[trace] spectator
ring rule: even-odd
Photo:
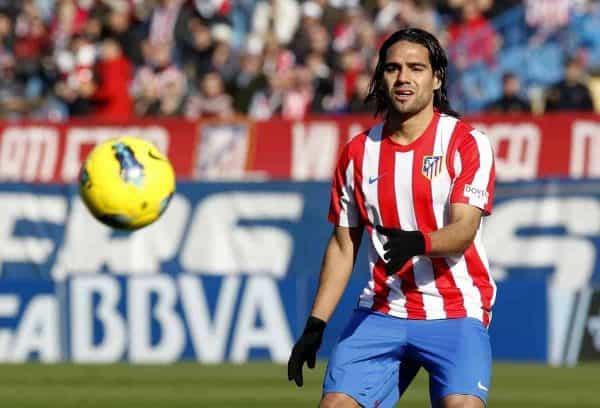
[[[187,81],[184,73],[171,62],[171,43],[158,43],[154,44],[147,42],[143,45],[146,61],[146,65],[139,69],[135,75],[131,90],[135,103],[134,108],[136,115],[165,116],[177,116],[182,114],[183,100],[187,90]]]
[[[292,74],[291,69],[277,74],[268,76],[268,83],[266,87],[258,90],[253,94],[248,110],[248,115],[253,119],[257,119],[261,120],[268,119],[277,115],[281,115],[282,111],[283,100],[285,93],[289,88],[292,80]]]
[[[320,22],[325,28],[328,32],[332,33],[337,25],[341,22],[344,17],[343,3],[350,0],[307,0],[314,2],[319,6],[320,12],[319,18]],[[346,5],[352,5],[351,3]]]
[[[10,16],[5,13],[0,12],[0,54],[11,53],[14,43],[13,25]]]
[[[65,105],[70,116],[77,116],[88,115],[93,112],[93,103],[91,99],[93,93],[97,85],[94,73],[94,66],[96,58],[95,46],[89,42],[81,35],[75,35],[71,39],[69,48],[58,52],[56,58],[60,72],[60,76],[54,87],[55,93]]]
[[[16,119],[21,118],[22,114],[26,113],[31,107],[30,101],[27,99],[25,83],[18,78],[16,74],[16,63],[12,56],[5,54],[0,60],[0,117],[5,118]]]
[[[321,19],[323,12],[321,6],[314,1],[310,0],[302,4],[302,13],[300,25],[291,44],[293,51],[299,60],[303,60],[315,45],[315,41],[320,42],[317,47],[328,49],[330,42],[330,32],[321,24]]]
[[[501,113],[527,113],[531,112],[531,104],[520,96],[521,87],[519,78],[514,73],[507,73],[503,75],[502,82],[502,88],[503,92],[501,97],[490,105],[487,109],[488,112]]]
[[[229,23],[229,16],[235,2],[234,0],[193,0],[192,3],[196,11],[201,18],[206,21],[210,21],[216,23]]]
[[[242,48],[246,37],[251,31],[252,15],[253,17],[256,4],[255,0],[236,0],[233,5],[230,16],[232,29],[232,39],[231,44],[233,49],[238,50]]]
[[[303,66],[298,66],[291,69],[290,77],[289,88],[285,90],[283,97],[281,114],[283,118],[290,119],[301,119],[307,115],[313,100],[314,93],[312,84],[313,80],[312,74],[310,70]]]
[[[263,71],[268,75],[273,75],[284,70],[294,67],[296,63],[296,58],[295,54],[285,47],[280,44],[274,34],[265,36],[263,55]]]
[[[23,3],[23,10],[18,16],[16,20],[15,32],[16,36],[14,46],[14,52],[19,68],[19,74],[26,77],[28,82],[41,80],[41,60],[50,45],[48,31],[33,1],[30,0]]]
[[[208,72],[202,77],[200,83],[199,91],[191,95],[187,102],[185,110],[185,116],[189,119],[194,119],[210,117],[214,117],[225,118],[232,115],[234,111],[231,96],[226,93],[223,79],[218,72]]]
[[[387,33],[393,31],[396,26],[396,17],[400,14],[401,8],[400,2],[392,0],[377,0],[373,18],[374,26],[378,33]]]
[[[103,29],[103,17],[104,9],[100,7],[90,10],[82,31],[82,35],[89,41],[96,44],[100,43],[102,39]]]
[[[533,30],[530,41],[532,45],[538,45],[543,43],[556,34],[560,33],[568,24],[571,3],[576,3],[570,0],[554,0],[550,1],[530,0],[525,0],[525,17],[527,25]]]
[[[31,71],[35,71],[44,52],[49,45],[48,31],[35,6],[35,2],[28,1],[23,4],[23,12],[17,18],[15,28],[15,35],[14,51],[20,65],[26,65],[30,67]]]
[[[352,92],[351,97],[348,103],[348,112],[355,114],[372,114],[373,110],[373,105],[365,101],[367,95],[368,95],[370,83],[370,74],[363,71],[356,79],[354,88]]]
[[[318,24],[311,27],[308,32],[309,45],[307,51],[317,53],[323,55],[328,64],[333,66],[336,58],[336,55],[332,46],[332,39],[331,34],[327,31],[323,25]]]
[[[489,67],[495,65],[495,55],[498,45],[498,39],[494,29],[488,20],[483,14],[476,0],[466,0],[462,8],[460,21],[453,23],[448,27],[449,47],[449,57],[461,70],[479,62],[483,62]]]
[[[213,52],[214,52],[215,44],[210,28],[207,23],[197,16],[190,15],[189,18],[185,18],[178,23],[177,30],[177,38],[181,53],[181,61],[185,72],[194,77],[199,77],[211,70],[210,66]]]
[[[231,27],[225,24],[218,23],[212,26],[211,31],[214,43],[214,48],[212,53],[210,66],[212,70],[220,73],[226,83],[227,83],[234,79],[239,71],[239,61],[238,56],[232,48],[233,33]]]
[[[97,66],[98,76],[98,85],[91,99],[96,103],[94,114],[102,118],[111,119],[130,119],[133,115],[133,104],[128,90],[132,80],[132,72],[133,68],[130,62],[125,56],[118,41],[112,38],[107,38],[102,42],[101,59]]]
[[[158,0],[158,4],[153,10],[150,20],[149,36],[148,38],[150,42],[154,44],[161,43],[168,43],[173,45],[175,25],[184,2],[184,0]]]
[[[377,51],[378,37],[375,28],[371,22],[367,20],[363,20],[360,24],[358,30],[358,35],[357,42],[354,48],[360,53],[361,59],[367,63],[373,58],[377,56]]]
[[[327,102],[334,89],[332,71],[326,62],[323,55],[315,52],[308,55],[305,62],[306,67],[310,70],[311,77],[313,78],[313,96],[311,108],[311,112],[318,113],[323,113],[328,111],[328,107]]]
[[[264,37],[269,31],[273,32],[278,42],[283,45],[290,43],[298,27],[300,20],[300,8],[296,0],[263,0],[258,2],[254,10],[253,21],[253,32]]]
[[[388,32],[403,26],[419,27],[434,32],[448,44],[447,48],[457,66],[450,67],[451,96],[467,113],[478,111],[498,94],[499,80],[497,73],[509,70],[528,77],[528,86],[541,88],[558,80],[562,73],[562,54],[576,48],[586,49],[586,65],[591,69],[600,66],[600,43],[594,35],[598,11],[597,2],[560,0],[536,1],[449,0],[444,2],[429,0],[62,0],[0,0],[0,58],[12,57],[16,81],[23,84],[27,102],[18,116],[40,118],[39,102],[55,101],[72,115],[83,115],[107,109],[104,84],[110,83],[101,78],[111,71],[103,57],[96,66],[95,54],[104,48],[104,39],[116,39],[136,74],[144,71],[153,78],[172,78],[159,88],[172,90],[173,96],[149,99],[135,93],[135,110],[144,115],[175,115],[184,113],[187,81],[197,84],[206,73],[216,71],[221,75],[236,112],[246,114],[257,91],[273,96],[267,77],[289,69],[294,73],[271,82],[275,89],[287,86],[274,112],[278,115],[284,110],[285,96],[294,95],[291,100],[300,101],[296,86],[308,79],[312,85],[309,112],[322,113],[353,111],[360,109],[358,84],[364,71],[372,70],[377,58],[375,51]],[[167,66],[158,66],[155,57],[145,58],[146,43],[174,46],[166,54]],[[556,94],[569,92],[552,88],[548,92],[548,110],[554,109]],[[490,109],[516,109],[521,103],[499,100],[505,107],[488,105]],[[481,86],[466,78],[487,79],[492,69],[493,79]],[[155,86],[136,82],[137,91]],[[89,60],[82,64],[79,53]],[[127,117],[127,109],[116,109]],[[457,22],[443,26],[457,16]],[[528,52],[532,44],[540,47]],[[506,13],[491,21],[500,12]]]
[[[346,7],[342,20],[334,27],[333,34],[332,47],[337,52],[343,52],[355,45],[359,38],[360,30],[362,24],[366,19],[362,10],[360,7],[353,6],[351,7]]]
[[[566,61],[563,80],[548,89],[546,99],[546,106],[545,110],[548,112],[559,111],[593,111],[594,107],[590,91],[583,81],[584,73],[581,60],[577,58],[571,57]]]
[[[244,114],[248,113],[253,99],[256,92],[266,89],[268,80],[262,69],[263,63],[263,59],[262,55],[263,47],[262,41],[257,37],[249,37],[245,50],[241,58],[240,70],[237,76],[229,83],[227,87],[233,98],[233,102],[235,111]]]
[[[88,10],[81,8],[75,0],[58,0],[56,4],[56,11],[51,26],[51,35],[55,48],[60,49],[68,48],[72,36],[83,32],[88,16]]]
[[[435,34],[440,34],[440,26],[441,24],[440,17],[434,6],[433,0],[422,0],[416,1],[412,0],[412,5],[411,26],[423,29]]]
[[[104,23],[104,27],[107,35],[116,39],[119,43],[123,52],[134,65],[138,66],[142,65],[144,61],[140,45],[143,41],[146,34],[141,24],[134,24],[132,8],[127,1],[110,1]]]
[[[344,110],[355,92],[356,81],[360,74],[365,72],[364,61],[360,58],[360,54],[356,51],[352,50],[348,50],[339,56],[339,70],[336,75],[339,81],[337,86],[341,85],[341,89],[337,88],[343,92],[338,95]]]

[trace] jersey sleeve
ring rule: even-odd
[[[454,157],[454,162],[455,178],[450,197],[450,203],[463,203],[472,205],[483,210],[485,215],[491,215],[494,191],[495,176],[494,153],[490,142],[486,135],[477,130],[471,130],[469,134],[465,135],[455,152]]]
[[[350,154],[349,145],[346,145],[341,154],[334,173],[331,188],[330,202],[328,218],[330,222],[337,226],[348,227],[355,227],[360,225],[360,221],[358,208],[355,197],[354,162]]]

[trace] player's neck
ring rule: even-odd
[[[385,134],[389,134],[392,141],[401,145],[407,145],[413,142],[422,135],[427,128],[434,115],[434,111],[432,107],[431,109],[425,109],[411,116],[402,115],[395,112],[386,118],[385,128]]]

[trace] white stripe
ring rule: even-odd
[[[378,203],[377,181],[369,183],[369,177],[378,177],[379,163],[379,155],[382,136],[383,122],[370,129],[365,141],[362,169],[362,189],[365,201],[365,207],[368,218],[372,225],[381,225],[381,218]],[[367,285],[360,296],[360,306],[371,307],[373,303],[374,291],[374,276],[373,274],[374,266],[383,250],[383,244],[379,238],[375,230],[373,230],[370,237],[370,244],[368,248],[368,256],[370,279]]]
[[[383,123],[381,123],[371,129],[365,141],[362,171],[362,187],[365,198],[365,205],[368,218],[373,225],[381,225],[380,212],[378,206],[378,182],[369,182],[369,178],[377,178],[379,169],[379,155],[381,142]]]
[[[475,174],[474,178],[471,185],[476,188],[487,192],[493,161],[493,153],[491,145],[488,138],[484,134],[477,130],[473,130],[470,134],[475,139],[479,155],[479,167]],[[469,204],[474,205],[478,207],[483,208],[487,202],[488,198],[477,199],[474,195],[469,198]]]
[[[457,123],[457,118],[445,115],[441,115],[436,132],[433,155],[439,155],[443,156],[443,163],[442,173],[438,176],[433,178],[431,182],[431,186],[433,202],[433,209],[438,230],[449,224],[449,203],[451,191],[452,181],[450,177],[449,171],[444,171],[447,162],[446,155],[448,151],[448,147],[454,130]]]
[[[454,172],[455,176],[457,176],[461,174],[462,168],[462,163],[458,149],[457,149],[455,153],[454,160]]]
[[[371,308],[374,302],[375,286],[375,282],[373,278],[373,272],[375,264],[379,258],[378,252],[374,249],[372,241],[368,242],[368,261],[369,269],[371,277],[359,297],[359,306],[369,308]]]
[[[409,231],[413,231],[418,229],[414,210],[413,197],[413,191],[412,187],[414,151],[408,151],[406,152],[395,152],[394,184],[398,214],[401,229]]]
[[[351,227],[358,226],[359,222],[359,215],[354,193],[354,165],[353,161],[350,161],[345,172],[345,183],[342,187],[342,196],[340,197],[341,207],[339,225],[345,227]]]

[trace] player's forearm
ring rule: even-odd
[[[311,315],[327,322],[335,309],[346,287],[352,272],[358,247],[355,243],[344,242],[334,234],[329,241],[323,260],[322,264],[317,292],[312,309]]]
[[[430,242],[430,247],[427,256],[452,256],[461,254],[472,244],[478,227],[465,223],[467,222],[455,222],[443,228],[428,234]]]

